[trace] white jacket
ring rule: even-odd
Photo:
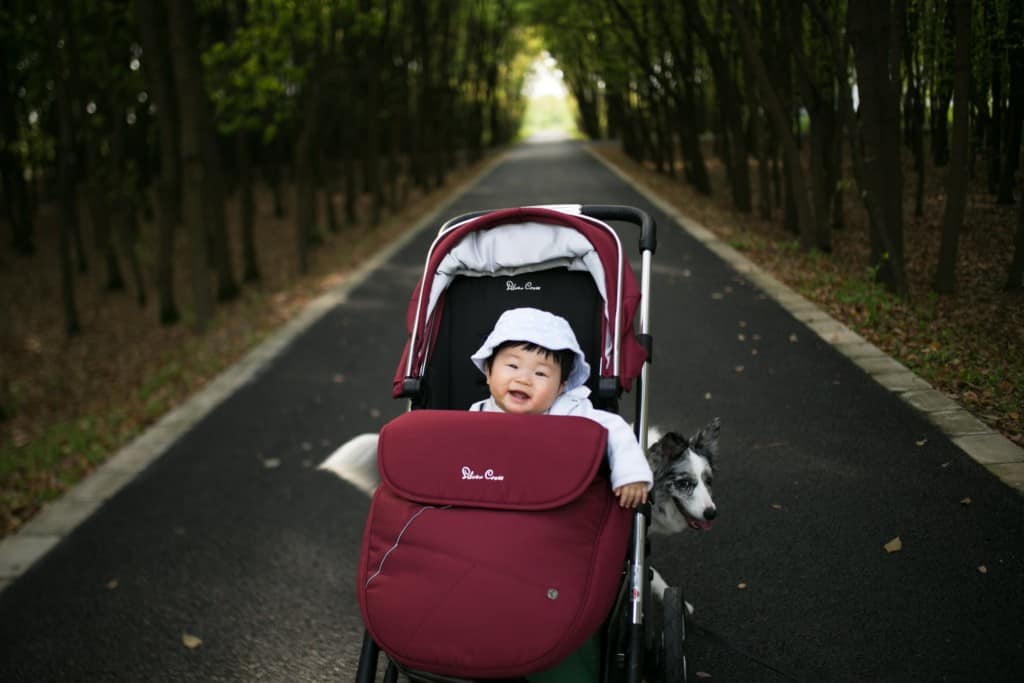
[[[611,472],[611,487],[615,489],[626,484],[641,482],[647,483],[649,489],[653,482],[653,474],[647,460],[632,431],[623,418],[614,413],[594,408],[588,397],[590,392],[587,387],[577,387],[558,396],[547,414],[576,416],[588,418],[602,425],[608,431],[607,455]],[[502,412],[491,396],[470,406],[470,411]]]

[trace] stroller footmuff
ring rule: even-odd
[[[585,418],[421,410],[398,417],[382,429],[378,454],[382,484],[374,496],[365,532],[358,582],[360,606],[368,633],[393,659],[408,667],[463,678],[512,678],[551,667],[572,652],[598,630],[612,607],[630,534],[631,513],[618,507],[602,470],[607,434],[601,426]]]

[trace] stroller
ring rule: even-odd
[[[487,396],[487,384],[469,358],[505,310],[526,306],[547,310],[568,320],[592,369],[588,384],[595,407],[617,412],[620,395],[636,382],[636,433],[642,449],[647,447],[647,385],[652,343],[648,330],[651,259],[656,247],[655,224],[647,214],[632,207],[596,205],[509,208],[458,216],[443,224],[428,253],[422,277],[412,294],[407,317],[409,337],[394,379],[393,396],[409,400],[410,411],[386,424],[379,434],[378,460],[381,478],[366,523],[356,589],[365,627],[356,683],[375,682],[380,652],[388,657],[383,681],[397,681],[400,674],[412,682],[522,681],[527,675],[553,667],[596,635],[601,645],[601,683],[686,680],[684,602],[679,588],[669,587],[660,606],[653,606],[647,562],[649,503],[633,511],[619,508],[609,486],[605,450],[607,434],[599,424],[580,417],[468,412],[470,404]],[[641,281],[639,288],[618,237],[607,221],[624,221],[640,227]],[[639,308],[639,334],[633,325]]]

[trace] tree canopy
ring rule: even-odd
[[[547,0],[102,0],[13,0],[0,9],[0,172],[10,248],[28,258],[36,247],[36,210],[48,201],[60,207],[60,268],[67,331],[80,329],[74,297],[75,273],[101,266],[112,291],[131,286],[142,304],[152,281],[165,325],[179,320],[182,294],[174,290],[177,243],[188,242],[189,317],[202,330],[217,305],[260,277],[260,247],[252,233],[254,185],[262,180],[293,221],[294,269],[301,273],[321,236],[353,224],[362,205],[371,223],[400,206],[411,188],[437,188],[451,170],[515,139],[525,112],[524,81],[534,57],[546,48],[557,59],[586,137],[618,139],[627,153],[705,194],[712,192],[708,153],[725,164],[727,188],[737,210],[768,217],[780,211],[803,249],[831,250],[832,232],[844,225],[842,197],[849,189],[869,219],[872,269],[892,291],[904,293],[903,199],[913,193],[919,214],[926,158],[939,167],[953,162],[947,180],[950,203],[934,280],[937,292],[955,287],[957,240],[968,173],[985,173],[991,193],[1004,203],[1015,202],[1024,110],[1024,10],[1014,0],[885,0],[881,5],[843,1]],[[1021,287],[1024,247],[1018,247],[1007,273],[1007,287]],[[229,229],[228,198],[237,192],[240,230]],[[904,178],[903,158],[913,158],[915,173]]]

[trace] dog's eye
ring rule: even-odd
[[[695,488],[696,484],[694,480],[687,477],[682,477],[676,480],[676,484],[681,487],[686,489],[690,489]]]

